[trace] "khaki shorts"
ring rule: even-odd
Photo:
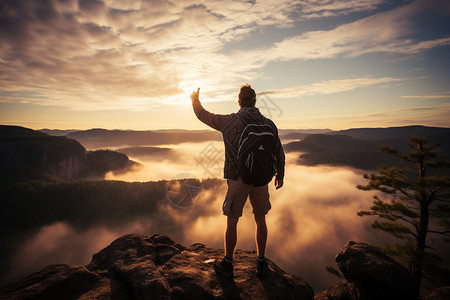
[[[266,215],[271,208],[269,198],[268,184],[260,187],[254,187],[246,184],[242,182],[240,176],[237,180],[228,179],[227,182],[228,188],[223,205],[223,214],[230,217],[241,217],[245,203],[246,203],[248,196],[250,196],[250,202],[253,208],[253,214],[258,215]]]

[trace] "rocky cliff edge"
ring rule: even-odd
[[[235,280],[228,280],[218,275],[213,271],[212,264],[223,257],[223,251],[209,248],[202,244],[196,244],[186,247],[177,243],[168,237],[156,234],[150,237],[137,234],[129,234],[119,238],[106,248],[94,255],[91,262],[85,266],[53,265],[48,266],[35,273],[0,286],[0,298],[13,299],[156,299],[314,299],[314,291],[306,281],[297,276],[287,274],[269,260],[270,271],[263,279],[256,276],[256,252],[237,250],[235,254]]]

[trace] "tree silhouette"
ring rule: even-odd
[[[400,153],[398,150],[383,146],[382,151],[394,155],[403,162],[402,167],[382,167],[378,174],[365,174],[364,176],[369,182],[365,185],[357,185],[359,189],[369,191],[374,190],[382,192],[374,196],[373,206],[367,211],[358,212],[359,216],[374,215],[380,217],[372,223],[373,228],[381,230],[390,234],[397,238],[410,241],[395,247],[398,256],[402,254],[407,257],[410,271],[414,279],[417,295],[419,295],[421,280],[424,274],[423,270],[428,257],[437,257],[425,252],[428,247],[427,240],[428,233],[442,237],[448,243],[450,234],[450,176],[445,172],[437,172],[439,168],[446,168],[450,167],[450,161],[437,158],[436,150],[439,145],[429,145],[427,140],[419,137],[412,137],[409,141],[410,152]],[[382,195],[389,196],[389,201],[383,200]]]

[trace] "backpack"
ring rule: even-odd
[[[270,125],[248,124],[245,128],[241,135],[238,146],[237,159],[237,163],[239,175],[244,183],[257,187],[268,184],[276,173],[276,158],[275,153],[276,137],[274,131]]]

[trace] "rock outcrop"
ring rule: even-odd
[[[89,151],[86,153],[88,162],[89,170],[88,175],[98,176],[102,176],[110,171],[117,172],[123,171],[125,172],[134,166],[138,166],[139,164],[133,161],[129,160],[128,156],[125,154],[110,150],[98,150],[94,151]]]
[[[168,237],[156,234],[150,237],[137,234],[129,234],[116,239],[112,244],[93,256],[92,261],[86,266],[52,265],[30,275],[0,286],[0,298],[13,299],[99,299],[232,299],[313,299],[314,293],[309,284],[299,277],[287,274],[269,260],[270,272],[263,278],[256,277],[255,252],[237,250],[235,257],[235,280],[228,280],[216,274],[212,268],[212,264],[223,256],[223,251],[209,248],[202,244],[196,244],[186,247],[175,242]]]
[[[99,150],[87,152],[85,148],[77,141],[63,136],[52,136],[45,133],[26,128],[15,126],[0,125],[0,179],[39,179],[44,178],[48,175],[68,180],[83,178],[102,178],[107,172],[111,171],[119,173],[128,171],[130,168],[139,166],[139,164],[130,160],[127,155],[110,150]]]
[[[350,241],[336,257],[336,261],[340,269],[346,280],[331,285],[326,291],[321,293],[316,299],[342,300],[363,299],[415,299],[413,279],[407,269],[403,267],[379,250],[365,243],[359,243]]]

